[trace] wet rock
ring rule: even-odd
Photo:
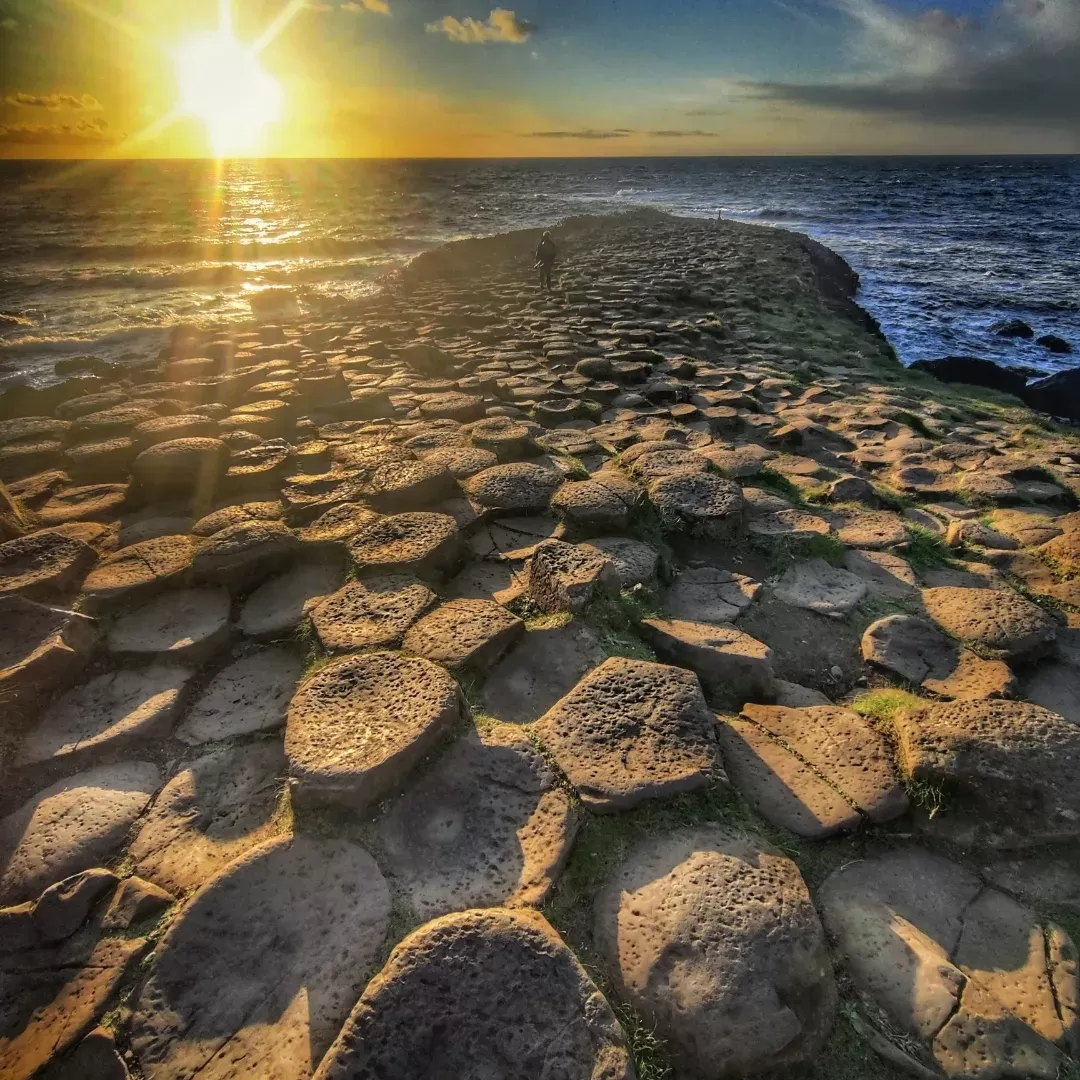
[[[352,807],[364,807],[398,783],[438,742],[460,716],[461,700],[456,682],[441,668],[424,659],[383,652],[348,656],[317,671],[301,685],[290,705],[285,742],[295,803],[336,804]]]
[[[895,718],[900,766],[916,780],[947,785],[971,804],[1000,843],[1023,846],[1080,836],[1080,727],[1041,707],[1024,702],[986,700],[937,704],[899,712]]]
[[[1050,352],[1061,355],[1069,354],[1073,352],[1072,345],[1065,339],[1057,335],[1051,334],[1044,334],[1035,339],[1035,343],[1049,350]]]
[[[166,535],[122,548],[105,559],[85,580],[83,588],[90,603],[96,608],[123,603],[134,603],[148,598],[165,589],[188,583],[191,574],[192,560],[195,549],[194,541],[187,535]]]
[[[309,613],[339,588],[344,575],[342,561],[327,557],[302,559],[282,573],[267,580],[248,597],[241,608],[238,620],[239,628],[246,636],[257,639],[270,639],[282,636],[292,629]]]
[[[564,481],[560,473],[533,463],[517,462],[497,466],[479,473],[468,479],[463,485],[470,499],[487,512],[524,514],[545,512],[551,499]]]
[[[460,565],[465,554],[458,525],[451,515],[435,513],[405,513],[384,518],[358,532],[347,544],[349,553],[361,573],[411,573],[427,580],[450,576]]]
[[[737,484],[711,473],[680,471],[664,476],[652,482],[648,489],[649,498],[666,527],[674,530],[687,529],[692,533],[716,540],[729,540],[735,537],[743,527],[744,503],[741,490]]]
[[[116,656],[149,659],[155,658],[176,663],[200,663],[212,655],[228,641],[229,633],[230,599],[225,589],[186,589],[163,594],[130,611],[119,616],[113,624],[107,639],[109,651]]]
[[[1034,336],[1034,331],[1024,320],[1016,318],[997,321],[990,328],[990,332],[1001,337],[1005,337],[1029,339]]]
[[[199,887],[234,860],[273,835],[279,796],[286,764],[278,742],[256,742],[245,745],[217,748],[192,762],[168,782],[158,796],[132,842],[129,853],[138,874],[156,882],[177,894]]]
[[[58,782],[40,792],[0,823],[0,905],[30,900],[57,881],[107,862],[124,842],[132,824],[147,806],[158,784],[158,769],[149,763],[137,762],[98,767]]]
[[[535,731],[589,808],[599,812],[630,808],[647,799],[666,797],[697,789],[724,776],[716,750],[715,721],[706,706],[697,678],[691,672],[664,665],[612,657],[588,674],[536,722]]]
[[[796,865],[762,841],[713,828],[673,834],[641,845],[616,872],[596,900],[596,942],[619,993],[641,1013],[646,1024],[666,1042],[679,1075],[706,1078],[789,1068],[814,1059],[827,1039],[836,1013],[837,993],[821,924]]]
[[[403,884],[418,915],[424,920],[469,907],[543,903],[569,852],[575,831],[574,815],[567,794],[555,785],[552,772],[520,729],[501,724],[487,731],[465,735],[397,802],[379,826],[379,837],[389,873]]]
[[[133,875],[120,882],[102,919],[102,929],[127,929],[136,923],[156,915],[175,902],[175,897],[171,894],[153,883]]]
[[[34,905],[33,919],[40,941],[51,943],[66,939],[76,932],[87,919],[92,908],[105,894],[111,892],[119,880],[115,874],[103,868],[97,868],[84,871],[55,883],[45,890]]]
[[[820,558],[798,561],[788,569],[774,588],[775,597],[784,603],[835,618],[844,618],[867,594],[867,586],[861,578],[851,572],[833,566]]]
[[[963,642],[1006,660],[1030,659],[1046,652],[1056,636],[1057,624],[1043,609],[1008,589],[962,588],[946,586],[922,590],[923,604],[929,616],[948,633]]]
[[[585,545],[575,545],[556,540],[548,540],[538,545],[527,564],[527,590],[529,598],[545,612],[578,612],[599,595],[618,593],[620,584],[618,573],[610,560],[600,552]]]
[[[1000,661],[983,660],[967,649],[962,649],[933,624],[915,616],[897,614],[880,619],[866,629],[860,647],[864,659],[886,669],[940,697],[961,700],[1011,696],[1015,686],[1015,678],[1006,664]]]
[[[284,836],[270,840],[238,859],[197,893],[158,944],[150,974],[138,997],[130,1039],[144,1074],[154,1080],[180,1080],[197,1074],[206,1080],[310,1076],[337,1032],[375,960],[390,923],[390,894],[375,863],[364,849],[346,841]]]
[[[192,566],[195,579],[201,584],[226,585],[233,591],[242,591],[262,583],[267,577],[284,569],[296,556],[300,548],[300,541],[293,532],[280,522],[241,523],[219,531],[201,543],[194,555]]]
[[[329,650],[350,651],[371,647],[382,648],[398,646],[408,629],[436,600],[435,594],[420,579],[408,574],[386,574],[350,581],[338,591],[321,602],[311,612],[312,623],[322,645]]]
[[[54,599],[78,586],[97,561],[98,557],[94,549],[82,541],[55,532],[43,531],[14,539],[0,544],[0,596],[18,594],[29,599],[44,600]]]
[[[211,679],[175,732],[175,737],[185,743],[193,745],[275,729],[285,724],[288,705],[303,670],[303,661],[297,650],[272,646],[243,655],[226,666]]]
[[[516,724],[530,723],[542,715],[577,684],[579,680],[605,660],[605,654],[592,634],[579,622],[571,622],[565,626],[529,631],[520,642],[489,674],[482,692],[485,709],[503,721]]]
[[[383,970],[370,982],[316,1074],[316,1080],[340,1080],[360,1076],[417,1076],[435,1072],[448,1076],[497,1076],[505,1080],[523,1080],[548,1073],[559,1076],[631,1080],[634,1074],[623,1033],[602,995],[546,920],[539,913],[495,908],[445,916],[416,930],[395,949]]]
[[[673,618],[693,622],[717,624],[731,622],[752,604],[761,586],[748,576],[733,573],[713,567],[706,566],[684,569],[664,595],[665,607]]]
[[[455,672],[467,671],[484,675],[525,633],[524,621],[493,601],[471,599],[450,600],[419,620],[405,635],[403,645],[405,650],[441,664]]]
[[[19,766],[59,759],[76,760],[109,750],[168,738],[184,705],[186,692],[194,674],[191,669],[172,664],[156,663],[136,670],[122,669],[101,674],[68,691],[53,701],[38,723],[23,741],[17,760]]]

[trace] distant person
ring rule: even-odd
[[[549,231],[545,231],[537,247],[535,267],[540,269],[541,288],[549,291],[552,287],[552,270],[558,254],[557,248],[552,239]]]

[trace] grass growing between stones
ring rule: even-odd
[[[660,616],[659,608],[651,595],[645,591],[622,590],[617,596],[598,598],[584,612],[582,618],[608,656],[650,661],[657,660],[654,651],[638,636],[637,627],[643,619]]]
[[[915,572],[952,566],[954,561],[942,538],[923,527],[906,521],[905,527],[909,535],[908,545],[903,552],[903,556]]]
[[[766,465],[754,476],[747,478],[747,486],[754,486],[770,492],[787,500],[797,507],[804,506],[804,494],[801,488],[780,472]]]
[[[767,541],[770,555],[770,571],[774,574],[781,574],[795,563],[807,559],[820,558],[836,567],[843,567],[848,548],[840,540],[833,536],[821,534],[815,534],[808,537],[782,537],[772,541]]]

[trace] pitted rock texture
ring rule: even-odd
[[[617,593],[620,587],[619,575],[610,559],[600,551],[587,545],[576,545],[557,540],[548,540],[538,545],[527,564],[528,597],[546,612],[578,612],[598,596]]]
[[[362,529],[349,540],[347,548],[360,573],[386,573],[399,572],[412,573],[427,580],[448,576],[459,567],[464,556],[462,542],[456,521],[450,515],[435,513],[405,513],[384,518]]]
[[[649,484],[648,493],[655,510],[668,527],[674,529],[686,529],[713,540],[730,540],[738,535],[744,525],[744,502],[739,485],[716,475],[695,470],[680,470],[658,478]]]
[[[81,540],[51,531],[42,531],[0,543],[0,595],[18,594],[29,599],[46,600],[52,599],[78,586],[99,558],[91,546]]]
[[[210,536],[200,544],[192,560],[192,568],[195,579],[200,583],[227,586],[234,592],[249,589],[289,565],[299,551],[300,541],[290,529],[280,522],[264,521],[234,525]]]
[[[931,705],[901,711],[894,716],[900,766],[916,780],[947,785],[971,805],[988,834],[987,841],[1014,847],[1080,837],[1080,726],[1028,702],[977,700]]]
[[[555,786],[553,773],[520,729],[500,724],[482,734],[470,733],[463,737],[398,800],[378,828],[387,871],[402,883],[417,914],[425,920],[453,911],[476,907],[543,903],[568,854],[577,828],[567,793]]]
[[[365,648],[397,647],[408,629],[436,600],[435,593],[417,577],[409,574],[385,574],[350,581],[314,608],[311,613],[312,623],[323,647],[332,651],[353,651]]]
[[[307,804],[336,804],[360,808],[380,797],[401,780],[432,749],[460,716],[461,702],[458,686],[444,669],[426,660],[385,651],[345,657],[319,670],[301,684],[290,705],[285,740],[294,800]]]
[[[724,778],[716,743],[716,722],[706,705],[696,677],[683,669],[642,661],[611,657],[583,678],[572,690],[537,721],[534,730],[578,792],[584,804],[595,812],[625,809],[651,798],[660,798],[691,791]]]
[[[405,635],[403,646],[405,650],[441,664],[455,672],[466,671],[484,674],[525,634],[525,624],[521,619],[493,601],[478,599],[450,600],[419,620]]]
[[[563,476],[553,469],[529,462],[517,462],[495,466],[476,474],[467,480],[463,485],[470,499],[478,506],[491,513],[541,513],[546,510],[552,497],[563,483]]]
[[[380,1077],[441,1076],[496,1076],[503,1080],[526,1080],[545,1075],[592,1080],[633,1080],[634,1073],[624,1035],[607,1002],[551,926],[538,913],[494,908],[444,916],[416,930],[395,949],[385,967],[368,985],[316,1075],[316,1080],[375,1080]]]
[[[1050,615],[1032,602],[1008,589],[962,588],[946,586],[922,590],[922,600],[928,615],[947,632],[964,643],[974,645],[1005,660],[1021,660],[1035,658],[1045,653],[1056,636],[1057,625]]]
[[[642,541],[627,537],[605,536],[591,539],[584,546],[598,551],[611,561],[618,576],[622,588],[632,588],[637,585],[648,586],[655,584],[659,568],[660,558],[655,548]]]
[[[619,992],[667,1044],[680,1076],[709,1078],[788,1068],[813,1060],[830,1032],[836,1011],[837,994],[824,934],[807,889],[795,864],[758,839],[714,829],[677,833],[644,843],[618,868],[595,902],[595,938],[606,968]]]
[[[91,602],[97,605],[137,602],[165,589],[189,582],[195,545],[192,539],[185,535],[167,535],[126,546],[106,558],[85,580],[83,588]]]
[[[270,840],[231,864],[194,896],[157,946],[148,978],[139,994],[132,1023],[132,1045],[147,1080],[187,1080],[196,1075],[205,1080],[293,1080],[311,1075],[343,1022],[380,949],[390,923],[390,893],[373,859],[362,847],[348,841],[284,836]]]

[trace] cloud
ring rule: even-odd
[[[705,137],[714,137],[716,133],[695,129],[689,130],[659,130],[646,132],[651,137],[664,138]]]
[[[880,0],[832,0],[854,22],[854,34],[849,46],[859,74],[827,81],[808,83],[745,83],[753,95],[792,104],[876,114],[890,114],[936,123],[998,123],[1074,130],[1080,136],[1080,4],[1075,0],[1002,0],[980,21],[933,8],[909,15]]]
[[[584,129],[574,131],[566,130],[544,131],[537,131],[526,133],[523,137],[532,138],[555,139],[572,139],[599,140],[624,138],[633,133],[630,129],[616,129],[606,130]]]
[[[6,104],[27,108],[39,108],[55,111],[66,109],[74,111],[99,111],[103,106],[89,93],[78,95],[67,93],[54,93],[39,95],[23,92],[14,92],[3,99]]]
[[[121,135],[110,130],[108,124],[102,119],[80,121],[75,124],[41,125],[18,125],[0,126],[0,144],[50,145],[80,143],[87,144],[106,144],[118,142],[122,139]]]
[[[493,42],[519,44],[526,42],[537,29],[533,24],[517,16],[515,12],[502,8],[494,8],[487,20],[483,21],[468,17],[463,20],[448,16],[426,25],[427,32],[445,34],[450,40],[465,44],[489,43]]]
[[[345,11],[358,14],[367,11],[386,15],[390,15],[390,8],[388,0],[361,0],[361,3],[356,0],[349,0],[341,5],[341,9]]]

